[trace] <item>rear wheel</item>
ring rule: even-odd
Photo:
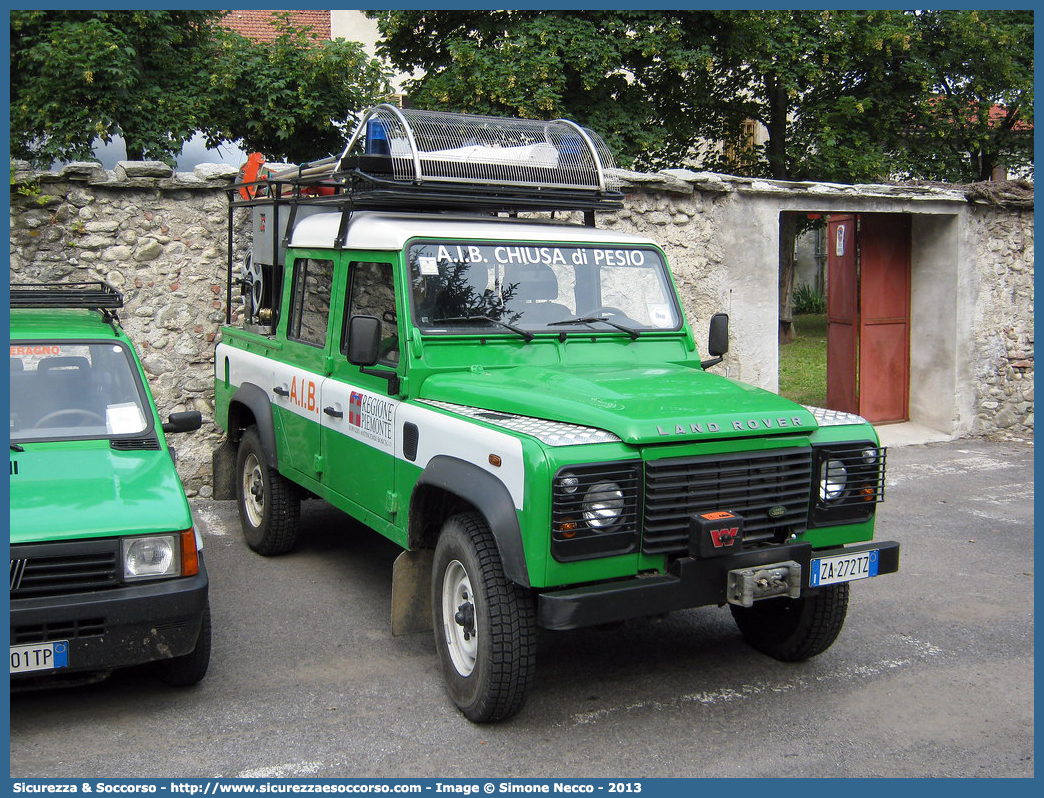
[[[516,714],[522,707],[532,683],[535,670],[536,636],[535,607],[530,591],[506,579],[495,540],[484,519],[476,514],[468,513],[452,517],[445,523],[435,550],[432,579],[432,606],[435,637],[447,691],[454,702],[471,721],[480,722],[503,720]]]
[[[850,585],[842,583],[824,587],[814,594],[795,599],[781,598],[760,601],[748,608],[730,605],[734,619],[747,642],[756,649],[781,661],[801,661],[822,653],[833,644],[842,629],[847,612]]]
[[[293,484],[267,463],[256,427],[250,426],[243,434],[238,446],[236,475],[237,497],[244,536],[251,549],[265,556],[282,554],[291,550],[296,543],[300,513],[300,498]]]

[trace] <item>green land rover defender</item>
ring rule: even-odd
[[[392,632],[433,629],[448,694],[474,722],[507,718],[519,710],[534,680],[536,628],[566,630],[710,605],[727,606],[751,646],[783,661],[809,658],[830,646],[843,626],[851,582],[898,570],[898,543],[872,541],[876,505],[883,498],[885,454],[871,425],[850,414],[806,407],[707,371],[727,352],[727,316],[710,319],[709,359],[701,359],[661,248],[653,240],[594,227],[594,213],[621,208],[610,154],[597,134],[573,124],[458,115],[379,106],[365,114],[341,156],[280,171],[269,168],[230,188],[229,230],[248,208],[254,229],[248,248],[229,235],[227,324],[215,353],[216,421],[228,434],[215,456],[215,496],[237,499],[247,544],[262,555],[280,554],[294,547],[302,498],[320,497],[403,547],[393,574]],[[559,212],[582,213],[583,224],[553,218]]]
[[[200,682],[209,667],[211,640],[207,574],[198,533],[164,433],[193,431],[202,425],[199,411],[174,412],[167,423],[161,422],[135,349],[116,316],[123,303],[121,294],[104,283],[63,283],[43,285],[10,285],[10,676],[12,689],[88,682],[104,676],[114,669],[153,662],[168,685],[183,686]]]

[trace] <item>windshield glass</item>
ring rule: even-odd
[[[508,243],[441,242],[415,242],[408,247],[414,321],[426,332],[456,333],[479,330],[506,332],[505,325],[531,332],[619,333],[622,326],[631,331],[680,330],[680,316],[660,253],[652,247],[574,246]]]
[[[140,434],[148,429],[150,416],[143,401],[143,392],[129,351],[119,342],[78,343],[34,341],[10,344],[10,441],[87,438]]]

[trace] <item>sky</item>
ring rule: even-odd
[[[181,155],[176,158],[176,171],[191,172],[194,167],[202,163],[212,163],[227,164],[238,167],[245,163],[247,154],[235,145],[226,144],[216,149],[208,150],[201,135],[198,134],[185,144]],[[102,163],[103,169],[112,170],[118,161],[127,160],[125,147],[122,138],[117,136],[110,144],[97,143],[94,150],[95,157]]]

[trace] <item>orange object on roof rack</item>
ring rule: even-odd
[[[243,185],[239,188],[239,195],[245,200],[250,200],[257,194],[257,181],[263,180],[267,177],[259,174],[261,167],[265,162],[264,156],[260,153],[251,153],[248,157],[247,161],[240,169],[237,182]]]

